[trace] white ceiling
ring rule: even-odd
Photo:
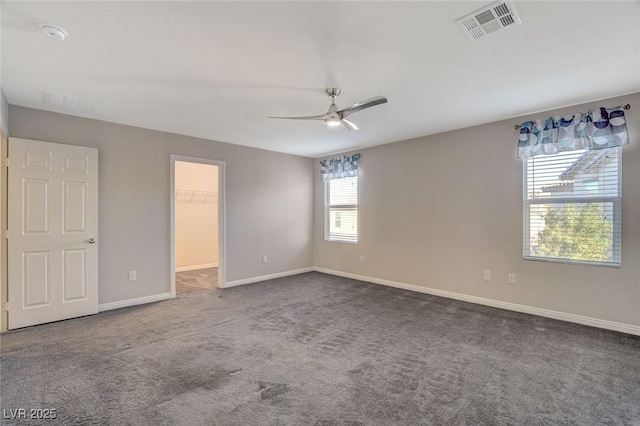
[[[486,5],[489,1],[359,2],[205,2],[168,1],[158,2],[58,2],[2,1],[2,87],[10,104],[54,111],[208,139],[312,157],[408,139],[640,90],[640,1],[602,1],[574,2],[515,1],[522,24],[471,42],[457,28],[453,21]],[[362,129],[357,132],[328,127],[321,121],[268,120],[267,115],[312,115],[324,113],[330,103],[322,90],[334,86],[343,89],[337,103],[340,108],[376,95],[386,96],[390,102],[348,117]],[[93,111],[86,113],[44,105],[44,89],[96,101]],[[63,26],[71,35],[60,43],[39,31],[40,22]]]

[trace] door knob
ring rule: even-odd
[[[88,243],[90,244],[94,244],[96,242],[95,238],[89,238]]]

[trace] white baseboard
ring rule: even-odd
[[[568,313],[512,303],[463,294],[447,291],[371,277],[354,274],[314,266],[313,270],[319,272],[372,283],[433,295],[478,304],[513,311],[570,322],[636,335],[640,335],[640,326],[633,325]]]
[[[223,288],[235,287],[236,286],[254,283],[267,280],[283,277],[305,273],[313,271],[314,270],[313,266],[304,268],[286,271],[271,274],[243,279],[231,281],[226,282]]]
[[[100,312],[121,308],[139,305],[149,303],[165,300],[172,298],[171,294],[172,293],[168,292],[159,294],[131,299],[120,301],[107,303],[99,305],[98,310]]]
[[[188,266],[176,267],[176,272],[182,272],[194,270],[204,269],[217,267],[220,265],[217,263],[209,263],[207,264],[194,265]]]

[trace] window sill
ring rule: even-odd
[[[352,244],[354,245],[358,243],[357,241],[351,241],[333,240],[325,238],[324,241],[326,242],[337,243],[348,244]]]
[[[575,265],[602,267],[617,269],[621,269],[621,263],[614,263],[596,262],[584,261],[565,259],[547,258],[543,257],[527,256],[523,256],[523,259],[527,261],[536,261],[540,262],[553,263]]]

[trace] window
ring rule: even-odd
[[[619,266],[621,261],[621,147],[595,150],[579,150],[526,158],[524,162],[524,259],[535,259]]]
[[[357,231],[358,199],[358,178],[356,176],[337,179],[327,180],[324,182],[325,186],[325,240],[342,242],[357,243],[358,235]]]

